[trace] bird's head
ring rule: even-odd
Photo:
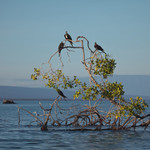
[[[67,34],[68,34],[67,30],[66,33]]]

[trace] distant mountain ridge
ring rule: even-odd
[[[39,99],[43,99],[54,98],[58,95],[55,90],[50,89],[46,88],[34,88],[24,87],[8,86],[0,86],[0,99],[6,98],[9,99],[37,99],[35,98]]]
[[[58,95],[56,91],[52,89],[44,88],[34,88],[24,87],[8,86],[0,86],[0,100],[5,99],[31,99],[29,100],[36,99],[44,99],[42,100],[47,99],[55,99]],[[137,96],[142,96],[144,99],[149,100],[150,100],[150,96],[138,95],[124,95],[125,99],[129,99],[131,97],[135,98]],[[66,98],[73,99],[73,97],[72,97],[74,93],[74,91],[67,90],[63,90],[63,93],[68,97]]]
[[[124,86],[125,96],[126,98],[138,96],[142,96],[143,98],[150,99],[150,75],[115,75],[113,76],[108,78],[108,81],[113,82],[117,81],[118,82],[122,82],[122,83]],[[57,97],[58,95],[58,94],[55,90],[47,88],[47,87],[36,88],[28,87],[7,86],[0,86],[0,99],[6,98],[15,99],[53,99]],[[72,98],[74,91],[70,90],[62,90],[65,95],[69,98]],[[81,77],[83,78],[79,78],[83,81],[87,82],[90,80],[86,77]]]

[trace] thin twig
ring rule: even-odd
[[[24,111],[28,113],[35,118],[42,124],[44,123],[37,117],[27,110],[21,107],[18,107],[18,108],[23,110]]]

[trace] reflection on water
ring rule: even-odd
[[[28,127],[30,116],[24,112],[24,116],[22,121],[20,127],[18,127],[17,105],[21,106],[27,109],[33,110],[34,111],[39,109],[38,101],[32,101],[34,102],[28,101],[24,102],[22,101],[18,101],[18,104],[12,105],[4,105],[0,104],[0,149],[5,150],[12,149],[10,150],[16,149],[33,150],[37,149],[48,150],[64,150],[84,149],[91,150],[107,149],[124,150],[131,149],[133,150],[150,149],[150,141],[149,143],[150,135],[150,130],[147,131],[139,130],[135,132],[133,131],[75,131],[53,130],[49,129],[49,132],[41,132],[39,126],[35,125],[30,127]],[[47,103],[49,102],[41,102],[46,104],[44,105],[48,106]]]

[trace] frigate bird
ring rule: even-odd
[[[95,42],[94,48],[95,46],[96,50],[99,50],[106,54],[104,51],[104,49],[99,45]]]
[[[59,57],[61,53],[61,51],[64,47],[64,43],[62,42],[61,42],[58,47]]]
[[[56,90],[60,96],[64,97],[62,98],[67,98],[60,89],[57,88]]]
[[[72,39],[70,35],[69,35],[67,31],[66,32],[65,36],[64,34],[65,39],[69,41],[72,46],[73,46]]]

